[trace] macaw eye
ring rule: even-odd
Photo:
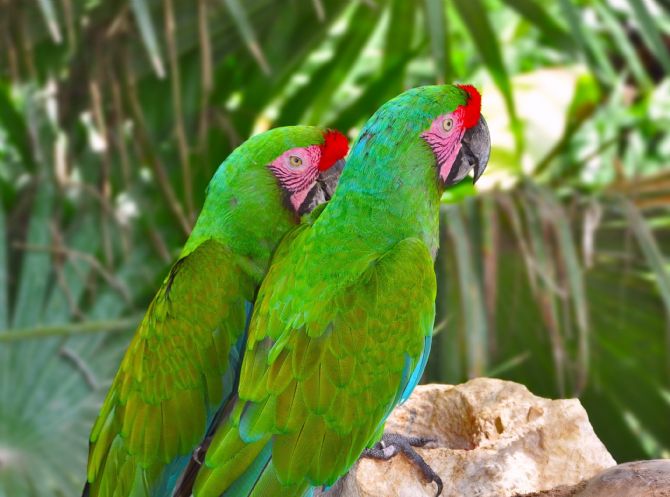
[[[302,166],[303,162],[301,158],[295,155],[291,155],[289,158],[289,165],[292,167],[296,168]]]
[[[442,126],[444,130],[444,131],[449,132],[453,127],[453,119],[449,118],[447,118],[442,122]]]

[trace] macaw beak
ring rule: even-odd
[[[445,187],[458,183],[472,170],[473,172],[473,182],[476,182],[482,175],[488,163],[491,148],[489,131],[484,117],[480,116],[478,123],[474,126],[466,130],[461,141],[461,148],[457,156],[449,174],[445,181]]]
[[[343,159],[338,160],[338,161],[325,171],[321,172],[317,179],[317,183],[324,193],[326,201],[330,200],[338,184],[340,176],[345,165],[345,160]]]
[[[320,172],[314,185],[307,195],[304,201],[300,206],[298,214],[303,215],[310,212],[319,205],[330,200],[336,188],[342,171],[345,165],[345,159],[340,159],[325,171]]]

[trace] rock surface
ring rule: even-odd
[[[607,470],[591,479],[581,491],[577,493],[575,497],[626,497],[630,496],[643,497],[670,497],[670,460],[651,460],[626,463]]]
[[[626,463],[607,469],[589,480],[572,487],[563,487],[554,489],[550,491],[528,494],[519,497],[670,497],[670,460],[650,460]]]
[[[416,449],[441,477],[444,484],[443,497],[508,497],[553,489],[561,485],[575,485],[616,464],[594,432],[585,411],[577,399],[551,400],[535,396],[522,385],[501,380],[481,378],[457,386],[439,385],[419,386],[408,401],[393,412],[386,425],[386,430],[406,435],[431,437],[437,440],[432,448]],[[434,497],[436,485],[423,482],[419,473],[403,456],[397,456],[388,461],[362,459],[341,482],[324,495],[332,497]]]

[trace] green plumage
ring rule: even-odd
[[[229,367],[229,356],[231,347],[245,327],[245,302],[252,298],[254,286],[252,278],[237,269],[232,251],[216,241],[206,240],[175,265],[151,304],[126,353],[90,437],[91,445],[88,474],[92,495],[148,495],[142,480],[156,478],[162,467],[169,464],[176,456],[190,453],[204,436],[208,410],[222,402],[224,376]],[[218,277],[211,277],[215,270]],[[134,485],[140,486],[131,492]]]
[[[453,85],[412,89],[384,105],[367,123],[351,153],[333,199],[311,224],[298,227],[280,244],[257,298],[244,358],[236,408],[228,422],[217,431],[195,485],[195,497],[224,497],[302,495],[310,485],[330,485],[346,472],[364,450],[380,436],[386,417],[420,376],[432,332],[436,286],[432,260],[438,245],[438,221],[441,187],[438,181],[434,154],[419,136],[438,115],[450,112],[466,101],[466,93]],[[264,462],[258,471],[246,470],[253,451],[255,463]],[[230,485],[239,478],[248,483],[240,493]]]
[[[238,356],[235,345],[244,333],[248,310],[275,248],[284,234],[298,222],[297,216],[287,208],[283,192],[266,165],[287,150],[322,143],[324,130],[316,127],[298,126],[275,129],[252,138],[233,152],[219,168],[209,186],[205,204],[196,225],[181,254],[150,305],[125,355],[91,433],[86,492],[92,497],[115,497],[167,495],[186,459],[204,437],[208,421],[231,392]]]

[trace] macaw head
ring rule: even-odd
[[[347,139],[338,131],[312,126],[290,126],[276,128],[253,136],[236,148],[219,167],[209,184],[204,205],[184,251],[188,252],[204,238],[217,238],[239,254],[252,259],[258,267],[266,267],[273,251],[284,235],[300,221],[302,216],[330,199],[337,184],[344,165],[344,158],[348,151]]]
[[[478,91],[471,85],[459,85],[450,88],[450,97],[453,93],[452,88],[459,90],[461,94],[444,100],[444,104],[440,105],[439,100],[430,106],[431,110],[430,114],[431,120],[429,125],[420,135],[430,148],[435,156],[435,164],[440,182],[446,187],[459,182],[472,170],[475,183],[483,173],[487,165],[490,153],[490,138],[488,128],[484,118],[481,114],[481,97]]]
[[[208,188],[207,199],[218,206],[217,210],[233,213],[237,216],[246,216],[249,223],[274,224],[278,222],[277,218],[297,220],[320,204],[330,199],[336,186],[344,165],[344,158],[349,150],[346,137],[338,131],[314,126],[287,126],[277,128],[255,135],[236,148],[217,170]]]
[[[348,143],[346,137],[338,131],[328,129],[321,131],[320,136],[315,135],[318,139],[311,143],[306,142],[300,145],[289,148],[268,162],[267,167],[276,179],[277,183],[284,193],[288,206],[298,215],[306,214],[322,203],[327,201],[331,198],[344,165],[344,158],[348,150]],[[285,133],[289,136],[295,132],[294,127],[272,130],[276,133]]]
[[[482,174],[487,164],[490,151],[490,139],[486,122],[481,115],[481,98],[479,92],[471,85],[438,85],[413,88],[385,103],[365,125],[350,157],[347,176],[364,173],[357,171],[372,167],[374,171],[367,173],[376,175],[380,181],[398,181],[407,188],[412,188],[429,178],[437,180],[439,191],[460,181],[472,171],[475,182]]]

